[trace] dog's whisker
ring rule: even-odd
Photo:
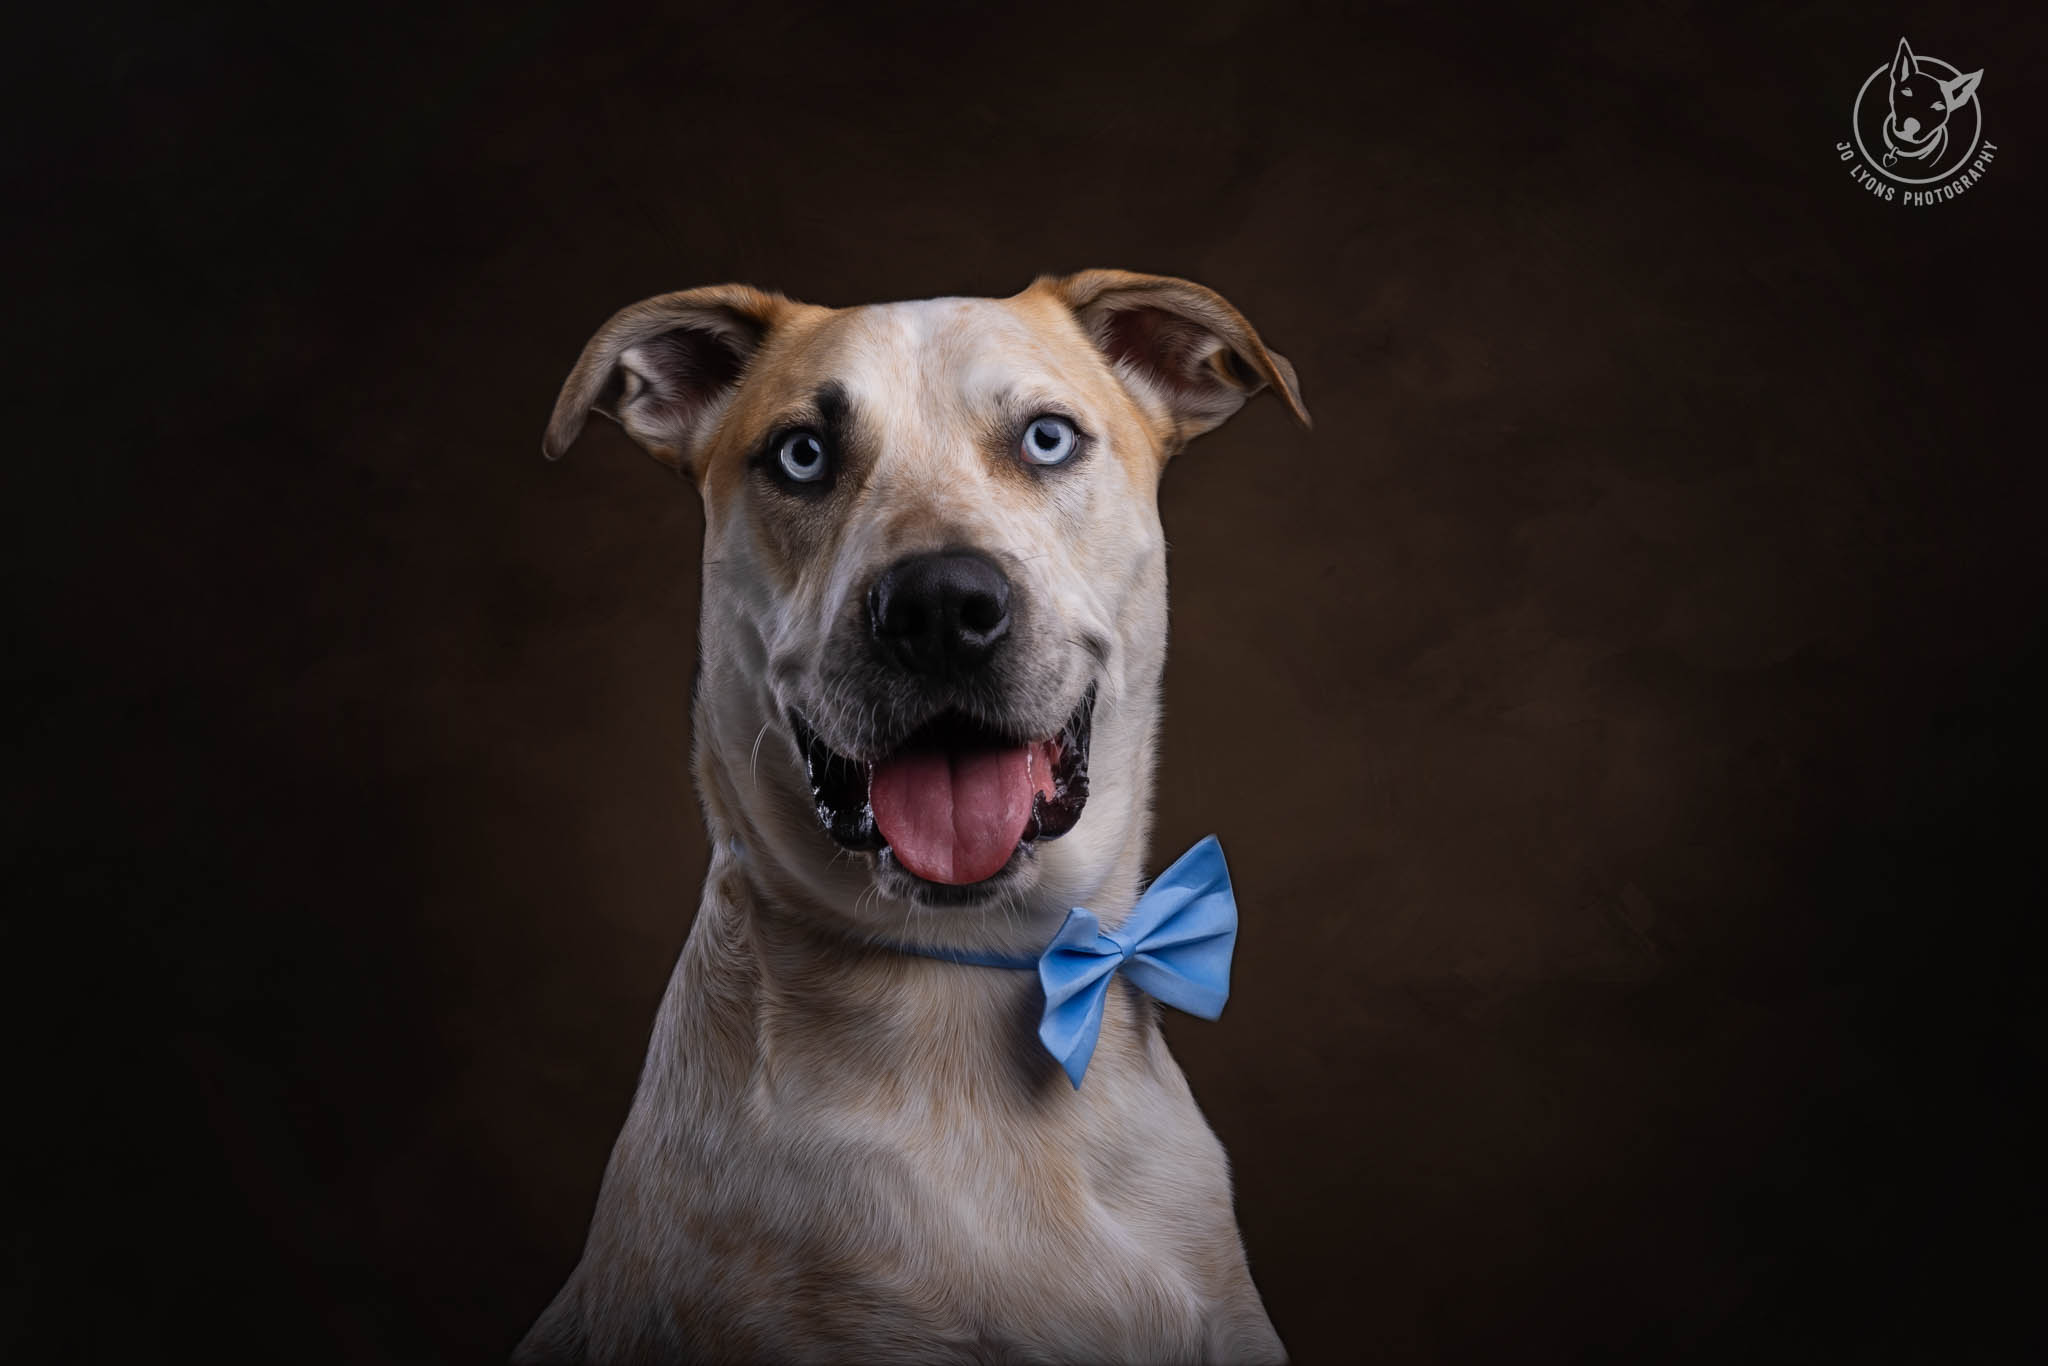
[[[901,937],[907,940],[913,936],[912,921],[918,906],[913,900],[906,900],[903,924],[900,933]]]
[[[758,794],[758,758],[761,745],[773,722],[772,718],[768,721],[764,722],[753,744],[750,759],[750,773],[753,790]]]

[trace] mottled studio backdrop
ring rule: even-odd
[[[616,306],[665,289],[740,279],[824,303],[1014,291],[1039,272],[1105,265],[1189,275],[1226,293],[1300,369],[1314,432],[1263,399],[1174,464],[1162,493],[1174,595],[1156,855],[1214,830],[1229,847],[1247,922],[1228,1015],[1168,1028],[1204,1109],[1232,1152],[1250,1262],[1281,1332],[1302,1362],[1973,1356],[2022,1324],[2035,1279],[2003,1237],[2039,1212],[2015,1111],[2042,1073],[2023,894],[1998,889],[2002,863],[2036,883],[2044,668],[2039,420],[2044,30],[2038,7],[1621,4],[1562,12],[1217,2],[1149,13],[1039,5],[1003,20],[978,7],[471,6],[373,17],[358,8],[45,12],[17,37],[7,156],[14,441],[7,488],[17,749],[4,951],[14,1050],[0,1350],[19,1360],[135,1360],[190,1343],[300,1361],[500,1360],[570,1270],[707,859],[686,767],[701,521],[694,494],[605,425],[552,467],[537,447],[557,387],[587,336]],[[1916,209],[1872,197],[1837,156],[1856,89],[1902,37],[1982,79],[1991,171],[1956,201]]]

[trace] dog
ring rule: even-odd
[[[1032,1029],[1045,1000],[1039,978],[974,959],[1037,954],[1080,907],[1114,926],[1141,898],[1167,629],[1165,546],[1154,494],[1170,457],[1267,388],[1307,425],[1295,371],[1220,294],[1180,278],[1094,270],[1042,278],[1009,299],[947,298],[831,310],[736,284],[666,294],[623,309],[592,337],[563,387],[542,446],[558,459],[597,411],[698,487],[705,511],[699,670],[693,698],[694,768],[713,847],[700,908],[657,1015],[638,1090],[605,1172],[580,1263],[515,1352],[517,1363],[726,1361],[1282,1361],[1286,1355],[1246,1267],[1224,1154],[1161,1039],[1158,1006],[1120,977],[1106,993],[1085,1085],[1063,1074]]]
[[[1887,149],[1882,160],[1888,168],[1904,160],[1932,168],[1940,163],[1948,142],[1947,123],[1952,113],[1970,100],[1983,76],[1982,70],[1944,80],[1923,68],[1903,37],[1888,72],[1890,113],[1883,126],[1883,139]]]

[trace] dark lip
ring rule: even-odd
[[[888,846],[876,825],[868,795],[873,762],[842,755],[830,748],[798,712],[789,712],[792,730],[804,759],[816,812],[825,832],[844,849],[878,854],[895,875],[911,880],[929,900],[963,901],[1015,874],[1035,844],[1062,836],[1074,827],[1088,798],[1088,761],[1096,690],[1092,684],[1058,733],[1062,753],[1053,770],[1053,795],[1038,794],[1017,850],[1002,870],[981,882],[961,885],[937,884],[915,876],[890,857]],[[957,711],[942,712],[889,748],[891,753],[909,744],[968,740],[1014,744],[1052,737],[1018,737],[982,724]]]

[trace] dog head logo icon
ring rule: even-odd
[[[1983,127],[1977,92],[1984,73],[1981,69],[1966,73],[1942,59],[1917,55],[1903,37],[1891,62],[1874,70],[1859,91],[1852,118],[1858,149],[1882,176],[1907,186],[1945,181],[1967,162],[1977,149]]]

